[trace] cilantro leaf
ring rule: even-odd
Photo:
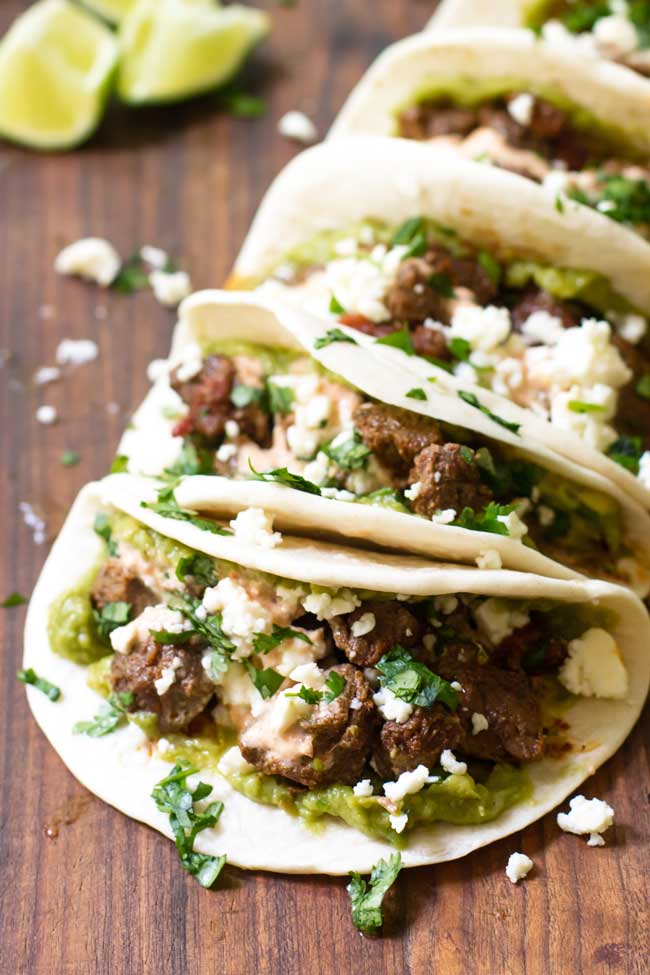
[[[60,463],[65,467],[71,467],[77,465],[81,458],[79,452],[72,450],[63,450],[60,456]]]
[[[462,362],[468,362],[471,351],[471,346],[468,340],[458,336],[451,339],[448,344],[448,348],[453,357]]]
[[[252,386],[241,383],[235,383],[230,394],[230,401],[236,408],[244,408],[250,405],[257,404],[261,404],[265,396],[265,391],[263,387]]]
[[[195,876],[201,886],[208,888],[214,884],[226,861],[225,855],[217,857],[196,853],[193,848],[196,837],[200,832],[215,825],[222,813],[224,806],[221,801],[213,802],[199,812],[193,805],[211,794],[213,787],[200,781],[193,790],[188,786],[187,779],[199,770],[185,761],[179,761],[174,767],[169,775],[156,784],[151,795],[158,809],[169,817],[170,824],[182,865],[191,875]]]
[[[108,641],[112,632],[117,628],[124,625],[129,621],[132,607],[130,603],[120,601],[104,604],[101,610],[94,609],[92,610],[98,634],[103,640]]]
[[[310,705],[315,705],[319,703],[323,700],[327,703],[330,703],[338,697],[343,691],[347,684],[346,679],[336,671],[332,671],[328,676],[325,682],[325,686],[326,690],[322,691],[307,687],[303,685],[297,693],[288,693],[287,696],[300,698]]]
[[[46,679],[38,676],[32,668],[28,668],[23,670],[19,670],[16,675],[18,680],[25,684],[34,686],[52,701],[55,702],[61,697],[61,689]]]
[[[17,592],[14,592],[4,599],[0,605],[3,608],[9,608],[25,604],[27,601],[26,597]]]
[[[479,250],[477,256],[477,260],[486,273],[493,284],[498,285],[502,276],[502,269],[500,264],[490,253],[484,250]]]
[[[421,401],[426,401],[427,397],[425,391],[421,388],[416,387],[411,389],[405,394],[407,398],[410,398]]]
[[[582,414],[604,412],[605,408],[603,405],[584,401],[574,400],[570,400],[568,403],[568,409],[575,413]]]
[[[321,489],[317,485],[301,476],[289,472],[287,468],[278,468],[265,472],[258,472],[253,466],[249,458],[249,467],[252,473],[252,479],[267,482],[275,482],[300,491],[321,496]]]
[[[218,577],[213,559],[207,556],[196,553],[195,554],[181,558],[177,564],[176,569],[176,576],[182,583],[189,576],[198,582],[198,583],[207,587],[213,587],[218,581]]]
[[[623,436],[616,440],[609,448],[607,452],[608,456],[617,463],[624,467],[636,476],[639,470],[639,463],[643,450],[642,440],[640,436]]]
[[[196,634],[191,630],[176,631],[154,630],[149,630],[150,634],[156,643],[172,646],[180,646],[186,644]]]
[[[452,711],[456,711],[458,704],[457,694],[448,682],[434,673],[426,666],[414,660],[409,651],[397,644],[392,650],[382,656],[376,666],[380,674],[380,683],[383,688],[387,688],[397,697],[416,706],[429,707],[438,701]]]
[[[337,299],[334,294],[332,294],[329,305],[329,309],[330,313],[337,315],[342,315],[346,313],[344,308]]]
[[[208,475],[214,473],[214,453],[205,448],[197,447],[190,438],[185,438],[178,457],[174,464],[164,470],[165,475],[175,479],[185,475],[198,475],[203,474]]]
[[[269,411],[274,414],[286,414],[291,412],[294,400],[294,392],[289,386],[277,385],[271,382],[267,382],[267,387]]]
[[[313,646],[313,641],[306,633],[287,627],[281,627],[274,624],[271,634],[260,633],[253,633],[253,650],[255,654],[262,655],[269,653],[285,640],[290,639],[296,639]]]
[[[428,280],[428,284],[438,293],[443,297],[448,298],[455,298],[455,292],[453,284],[448,274],[444,272],[434,272]]]
[[[110,286],[112,289],[122,294],[130,294],[149,286],[149,275],[139,251],[122,263],[117,275],[112,282]]]
[[[482,512],[476,512],[472,507],[465,507],[452,523],[455,526],[473,531],[486,532],[507,536],[509,532],[505,524],[498,518],[506,516],[514,510],[515,505],[500,505],[492,500]]]
[[[182,592],[179,599],[174,601],[171,608],[178,610],[192,625],[193,633],[201,637],[211,650],[210,675],[214,681],[227,670],[232,653],[235,649],[235,645],[225,634],[222,627],[222,617],[221,613],[212,614],[203,619],[201,614],[197,616],[197,611],[201,604],[201,600]]]
[[[216,522],[196,515],[193,511],[179,507],[174,495],[175,484],[163,488],[159,491],[156,502],[140,502],[141,507],[151,510],[160,516],[189,523],[202,530],[215,534],[229,536],[233,534],[231,530],[224,528]]]
[[[286,697],[295,697],[300,699],[313,706],[318,704],[322,697],[322,693],[319,691],[302,685],[297,692],[291,693],[287,693]]]
[[[220,93],[220,99],[228,114],[236,118],[249,119],[260,117],[267,113],[267,102],[262,98],[234,88],[230,88]]]
[[[106,545],[109,556],[113,557],[117,555],[118,548],[116,543],[112,540],[112,530],[108,516],[104,513],[98,513],[95,518],[93,527],[94,531],[99,537],[103,539]]]
[[[129,692],[111,693],[108,700],[101,705],[96,715],[91,720],[78,722],[73,727],[73,734],[83,733],[91,737],[102,737],[114,731],[125,722],[128,708],[134,703],[134,695]]]
[[[414,348],[412,343],[408,326],[405,326],[401,329],[397,330],[379,338],[375,339],[375,344],[380,344],[385,345],[399,349],[408,355],[414,355]]]
[[[415,217],[404,222],[395,232],[391,241],[391,246],[405,246],[407,249],[403,259],[413,256],[420,256],[425,253],[427,246],[426,224],[424,218],[420,217]]]
[[[328,444],[321,447],[322,452],[340,468],[344,470],[358,470],[366,467],[371,451],[364,443],[357,431],[353,431],[347,440],[338,443],[338,436]]]
[[[520,424],[505,419],[492,412],[486,407],[481,404],[474,393],[467,391],[459,390],[458,395],[464,402],[480,411],[494,422],[514,433],[517,434],[520,428]]]
[[[393,852],[387,861],[382,859],[373,867],[368,883],[363,879],[359,873],[352,873],[347,889],[350,899],[353,924],[361,931],[365,933],[372,933],[381,928],[383,922],[382,911],[382,906],[385,895],[396,879],[402,867],[401,855]]]
[[[638,395],[644,399],[650,400],[650,374],[646,373],[637,380],[635,384],[635,390]]]
[[[314,341],[314,348],[318,350],[326,347],[333,343],[342,342],[354,344],[358,344],[355,338],[344,332],[339,328],[332,328],[327,330],[325,334]]]
[[[251,681],[262,697],[265,700],[273,696],[285,679],[285,677],[272,668],[260,669],[256,668],[250,660],[244,658],[243,663]]]
[[[111,465],[110,473],[122,473],[128,470],[129,457],[126,455],[116,455]]]

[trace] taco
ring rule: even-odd
[[[167,479],[161,490],[161,505],[168,508],[168,497],[181,507],[211,513],[259,506],[272,513],[280,528],[473,564],[488,556],[509,568],[568,578],[576,571],[632,585],[644,596],[649,589],[650,518],[643,508],[607,479],[572,462],[533,439],[537,422],[531,414],[480,390],[478,396],[441,370],[429,380],[415,376],[405,355],[378,356],[374,338],[344,326],[330,329],[319,319],[254,295],[210,291],[196,294],[183,305],[171,355],[149,397],[136,414],[119,447],[120,466],[128,471]],[[496,413],[495,405],[508,407],[505,414]]]
[[[152,483],[122,474],[86,487],[76,501],[35,588],[27,617],[24,664],[62,692],[56,703],[29,687],[29,703],[39,724],[70,770],[86,787],[113,806],[175,838],[184,867],[209,887],[226,859],[241,867],[300,873],[366,871],[390,848],[400,847],[405,866],[456,858],[527,825],[559,803],[619,747],[635,723],[647,692],[649,621],[641,603],[628,591],[602,582],[549,580],[532,574],[487,571],[338,547],[282,535],[270,546],[227,535],[228,525],[202,518],[183,521],[158,514]],[[187,777],[197,771],[205,785],[186,787]]]
[[[528,28],[559,48],[563,48],[575,58],[605,59],[613,61],[643,76],[650,76],[650,11],[647,0],[443,0],[429,23],[429,29],[483,26]]]
[[[369,70],[343,108],[330,133],[330,138],[358,134],[401,136],[490,165],[495,165],[542,184],[560,209],[567,197],[597,210],[604,217],[626,225],[646,238],[650,235],[650,83],[610,63],[575,56],[573,52],[541,40],[527,31],[478,29],[419,34],[389,47]]]
[[[410,353],[409,366],[421,374],[440,376],[441,369],[527,408],[540,419],[539,435],[551,448],[607,476],[647,507],[650,496],[650,338],[647,334],[650,288],[648,243],[576,204],[559,211],[541,188],[494,168],[430,153],[425,146],[401,140],[361,137],[317,147],[297,158],[275,182],[261,208],[237,262],[231,286],[264,286],[261,293],[290,300],[336,325],[343,323],[378,338],[376,349],[395,358],[395,345]]]

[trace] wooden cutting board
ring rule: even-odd
[[[21,658],[22,609],[0,610],[5,661],[0,710],[0,972],[22,975],[253,975],[362,975],[439,973],[443,975],[645,975],[650,969],[649,863],[650,795],[648,714],[619,754],[585,786],[585,794],[605,798],[615,806],[617,822],[605,848],[587,848],[583,839],[559,832],[552,814],[525,831],[458,862],[403,874],[397,885],[392,922],[383,939],[363,939],[351,925],[344,880],[276,877],[227,869],[218,890],[206,893],[180,867],[172,844],[99,802],[73,780],[30,718],[23,690],[12,678]],[[135,112],[114,110],[88,148],[62,156],[32,154],[0,145],[0,409],[2,465],[0,598],[14,590],[29,595],[49,546],[36,545],[18,507],[28,501],[45,519],[51,541],[79,487],[107,470],[121,430],[147,389],[147,362],[166,354],[174,318],[145,292],[128,298],[55,276],[51,265],[60,246],[85,235],[107,236],[126,256],[146,242],[167,248],[191,274],[196,288],[222,283],[267,183],[298,150],[276,133],[276,121],[287,109],[306,109],[324,133],[347,93],[375,54],[391,41],[423,26],[433,5],[423,0],[300,0],[293,9],[269,1],[275,31],[250,72],[250,88],[269,100],[268,116],[252,121],[229,119],[210,97],[184,107]],[[101,355],[60,382],[37,390],[30,381],[36,368],[53,362],[56,345],[63,337],[96,339]],[[535,872],[515,889],[503,874],[507,858],[516,849],[535,860]],[[55,427],[43,427],[34,420],[40,403],[53,403],[62,417]],[[0,11],[0,31],[25,4],[5,0]],[[65,468],[59,461],[64,448],[81,453],[79,466]]]

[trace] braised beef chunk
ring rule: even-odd
[[[205,709],[214,692],[214,686],[209,680],[202,666],[200,649],[189,646],[170,646],[158,644],[150,637],[145,644],[139,645],[128,654],[114,653],[111,669],[111,679],[114,692],[130,692],[135,696],[130,710],[151,712],[157,714],[159,728],[162,733],[182,730]],[[174,668],[175,680],[163,694],[158,693],[154,682],[162,678],[164,669]]]
[[[410,483],[420,485],[419,492],[411,504],[414,511],[429,518],[436,510],[453,509],[460,513],[465,506],[481,511],[492,498],[491,490],[481,482],[479,467],[468,458],[468,448],[452,443],[442,444],[432,444],[424,449],[416,456],[409,478]]]
[[[491,660],[498,666],[508,670],[518,670],[522,668],[529,674],[538,674],[556,671],[563,663],[567,655],[567,641],[559,638],[547,635],[539,625],[532,621],[525,626],[515,630],[498,645],[491,655]]]
[[[620,435],[641,436],[643,450],[650,450],[650,400],[638,394],[635,388],[636,382],[630,382],[619,391],[615,425]],[[637,379],[650,373],[650,356],[642,346],[627,342],[619,335],[613,332],[612,341],[620,353],[625,363],[633,372]]]
[[[440,293],[432,287],[431,280],[435,272],[433,265],[424,258],[413,257],[405,260],[400,264],[393,283],[386,294],[385,303],[392,317],[399,320],[410,322],[421,322],[428,318],[440,319],[442,312],[444,299]]]
[[[335,617],[330,622],[333,638],[338,649],[344,652],[348,659],[357,666],[364,667],[375,665],[382,655],[388,652],[397,644],[407,648],[415,647],[420,641],[422,636],[422,626],[418,620],[405,605],[388,601],[371,600],[364,603],[352,613]],[[375,619],[374,627],[368,632],[359,636],[354,636],[352,630],[353,625],[369,612]]]
[[[409,107],[402,112],[399,117],[399,134],[404,138],[424,141],[422,140],[449,135],[467,136],[476,126],[478,118],[476,109],[458,107],[449,102],[440,102],[424,102]]]
[[[373,452],[381,464],[394,474],[395,486],[403,486],[408,483],[408,473],[417,454],[429,445],[442,442],[442,436],[438,424],[433,419],[396,407],[379,403],[364,403],[356,409],[353,419],[356,429],[367,447]]]
[[[531,761],[541,757],[543,746],[541,718],[529,678],[523,671],[506,671],[490,663],[479,663],[474,648],[464,645],[448,646],[436,665],[436,672],[448,681],[458,681],[463,689],[459,693],[459,715],[465,726],[467,733],[460,750],[467,755],[485,759],[514,759],[520,761]],[[488,729],[473,735],[472,720],[473,713],[483,714],[488,722]]]
[[[420,324],[415,327],[411,334],[411,339],[415,353],[421,356],[429,357],[444,361],[451,361],[451,355],[443,332],[437,329],[428,327],[424,324]]]
[[[340,316],[339,320],[342,324],[355,329],[369,335],[374,336],[379,338],[399,330],[399,326],[392,322],[375,322],[358,313],[345,313]]]
[[[466,288],[474,294],[479,304],[485,305],[496,296],[498,289],[497,284],[490,276],[476,256],[455,257],[441,246],[435,245],[430,247],[425,256],[432,269],[432,273],[446,276],[455,288]]]
[[[144,582],[131,571],[127,570],[119,558],[110,557],[100,568],[95,578],[91,592],[91,601],[94,608],[100,611],[109,603],[122,602],[131,604],[131,618],[137,616],[148,606],[153,605],[158,601],[154,593],[146,586]]]
[[[530,286],[521,295],[511,309],[511,318],[514,331],[520,331],[525,321],[535,312],[542,311],[560,319],[563,328],[569,328],[579,325],[581,318],[580,312],[572,307],[570,303],[556,299],[547,292],[535,286]]]
[[[277,775],[311,788],[329,785],[335,782],[347,784],[356,783],[360,777],[369,755],[378,719],[370,686],[361,671],[346,663],[330,668],[325,674],[336,672],[347,681],[344,690],[331,702],[323,700],[313,706],[310,714],[297,722],[280,735],[274,732],[269,720],[278,702],[276,697],[265,704],[260,714],[251,720],[240,736],[239,746],[244,758],[258,770],[271,775]],[[354,699],[355,709],[349,706]]]
[[[440,703],[429,707],[415,707],[412,714],[405,722],[385,721],[381,728],[371,762],[382,777],[389,779],[395,778],[405,771],[411,771],[421,764],[431,768],[437,765],[441,754],[445,749],[460,750],[466,739],[466,733],[459,714],[450,711]]]
[[[256,402],[240,408],[231,403],[231,396],[236,379],[236,370],[233,361],[228,356],[212,355],[205,359],[201,371],[189,380],[178,380],[178,369],[171,373],[170,382],[172,387],[189,407],[189,412],[175,427],[174,434],[186,436],[196,433],[207,445],[216,444],[224,434],[226,420],[233,419],[238,423],[241,431],[260,446],[268,445],[270,434],[270,417]]]

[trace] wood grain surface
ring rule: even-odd
[[[650,862],[649,712],[619,754],[585,785],[585,794],[605,798],[615,806],[617,823],[603,849],[587,848],[583,839],[559,832],[552,815],[517,835],[457,862],[401,874],[389,923],[383,939],[363,939],[352,927],[344,881],[249,874],[229,868],[216,891],[206,892],[180,868],[174,848],[154,832],[127,819],[85,792],[71,777],[30,718],[23,690],[13,678],[21,657],[23,608],[0,610],[4,664],[0,706],[0,972],[24,975],[194,975],[435,974],[446,975],[638,975],[650,972]],[[387,43],[423,26],[433,5],[424,0],[300,0],[295,7],[266,3],[274,19],[274,32],[248,72],[248,87],[269,100],[268,116],[252,121],[230,119],[210,97],[187,106],[145,111],[113,110],[89,146],[64,156],[38,155],[0,145],[0,401],[2,466],[0,598],[15,590],[29,595],[48,548],[35,542],[18,506],[27,501],[45,518],[49,543],[81,484],[106,472],[122,428],[147,389],[146,363],[166,353],[174,317],[144,292],[128,298],[54,275],[52,264],[60,245],[89,234],[109,237],[126,256],[145,242],[165,247],[190,271],[195,287],[222,283],[266,185],[298,149],[276,133],[277,119],[289,108],[305,109],[324,131],[365,67]],[[57,343],[64,337],[96,339],[100,358],[71,372],[64,381],[36,389],[31,378],[38,367],[52,363]],[[535,859],[535,871],[515,888],[503,874],[509,853],[519,849]],[[40,403],[53,403],[62,419],[48,428],[34,421]],[[25,4],[6,0],[0,6],[0,32]],[[64,468],[59,461],[64,448],[81,453],[79,466]]]

